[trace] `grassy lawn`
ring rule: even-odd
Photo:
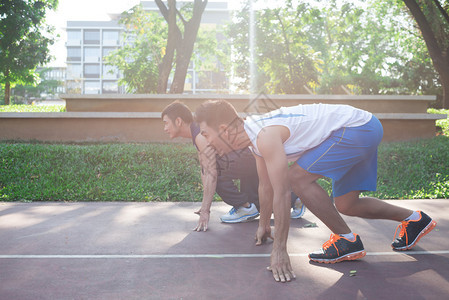
[[[201,199],[201,189],[196,151],[189,145],[169,144],[118,144],[84,145],[31,144],[13,143],[0,143],[0,150],[0,199],[7,201],[38,201],[42,200],[59,201],[191,201]]]
[[[201,201],[202,191],[199,166],[195,149],[191,144],[59,144],[0,142],[0,201]],[[443,134],[432,139],[409,142],[382,143],[379,149],[378,180],[378,192],[368,194],[384,199],[449,198],[449,127],[448,120],[441,120],[437,125],[443,128]],[[320,183],[329,193],[331,190],[330,180],[321,180]],[[439,110],[434,113],[449,113]]]
[[[66,110],[65,105],[0,105],[0,112],[65,112]]]
[[[202,191],[196,152],[191,144],[119,144],[77,145],[12,143],[2,142],[0,148],[0,200],[7,201],[201,201]],[[449,198],[449,136],[442,135],[432,139],[413,142],[381,144],[379,149],[378,192],[369,194],[384,199],[443,198]],[[321,180],[322,186],[330,192],[331,188],[330,180]]]

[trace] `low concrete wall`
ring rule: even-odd
[[[408,114],[400,113],[402,114],[390,113],[379,113],[374,115],[381,121],[384,131],[383,142],[404,141],[427,138],[431,138],[435,136],[436,130],[435,121],[439,119],[444,119],[448,116],[444,114]]]
[[[165,106],[175,100],[180,99],[194,111],[200,104],[209,99],[225,99],[231,102],[242,115],[267,112],[283,106],[316,103],[347,104],[372,112],[381,120],[384,128],[384,141],[398,141],[433,137],[435,133],[435,120],[445,118],[447,115],[435,115],[426,113],[429,102],[437,100],[435,96],[421,96],[319,95],[211,95],[139,95],[61,95],[66,102],[67,112],[63,113],[0,113],[0,140],[29,140],[67,142],[166,142],[170,140],[163,131],[163,125],[160,119],[161,113]]]
[[[155,112],[139,113],[133,112],[129,113],[105,112],[68,112],[64,113],[0,113],[0,140],[8,140],[66,142],[169,142],[169,140],[163,129],[163,124],[160,118],[160,113]],[[432,138],[435,134],[435,120],[448,117],[446,115],[394,113],[380,113],[375,114],[380,120],[384,128],[384,141],[400,141],[421,138]],[[185,139],[176,141],[188,141]]]
[[[160,113],[109,113],[87,112],[79,113],[68,112],[64,113],[0,113],[0,139],[5,140],[25,140],[76,142],[136,142],[167,141],[167,137],[163,131],[163,125],[160,118]]]
[[[238,112],[266,112],[284,106],[291,106],[299,104],[324,103],[333,104],[346,104],[375,113],[426,113],[429,102],[437,100],[435,96],[417,96],[383,95],[379,96],[369,95],[266,95],[262,94],[258,95],[235,95],[205,94],[193,95],[153,94],[140,94],[136,95],[60,95],[66,102],[66,107],[68,112],[161,112],[170,103],[176,100],[180,100],[186,104],[193,111],[203,102],[210,99],[225,99],[232,103]]]

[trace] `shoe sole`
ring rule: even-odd
[[[248,222],[253,220],[259,216],[259,213],[257,213],[257,214],[249,216],[245,216],[235,220],[224,220],[220,218],[221,222],[226,223],[243,223]]]
[[[344,261],[349,261],[356,260],[362,258],[366,255],[366,251],[365,250],[361,250],[363,251],[360,251],[352,253],[339,257],[335,259],[317,259],[311,258],[309,255],[309,258],[311,261],[319,263],[332,264]]]
[[[437,222],[433,220],[418,234],[418,235],[416,239],[410,244],[403,247],[396,248],[393,246],[392,245],[393,250],[401,251],[405,251],[410,249],[414,247],[422,237],[423,237],[427,234],[434,229],[437,224]]]
[[[304,207],[301,211],[301,212],[298,216],[292,217],[291,215],[291,219],[299,219],[300,218],[305,214],[306,208]]]

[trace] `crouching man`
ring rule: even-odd
[[[178,137],[190,138],[197,149],[201,166],[201,176],[203,187],[203,193],[202,204],[200,210],[196,212],[200,217],[197,227],[193,230],[200,231],[206,231],[208,227],[211,205],[216,191],[223,201],[232,207],[228,213],[220,217],[221,221],[225,223],[233,223],[246,222],[259,217],[258,180],[257,170],[254,157],[247,147],[239,150],[226,153],[218,152],[212,147],[208,143],[205,137],[200,134],[200,128],[193,120],[192,111],[185,105],[177,100],[166,107],[162,113],[162,118],[164,125],[164,131],[169,135],[171,139]],[[240,180],[240,190],[234,181],[238,179]]]
[[[289,228],[290,188],[299,196],[308,209],[318,217],[332,232],[330,240],[326,242],[320,250],[309,254],[309,260],[320,263],[331,263],[362,258],[366,253],[359,235],[353,233],[339,213],[370,219],[385,219],[399,222],[400,234],[391,245],[394,250],[406,250],[414,247],[419,240],[437,225],[425,212],[415,211],[392,205],[375,198],[359,196],[361,191],[375,191],[377,180],[377,149],[383,135],[382,125],[376,117],[369,112],[346,105],[315,104],[284,107],[263,115],[250,117],[245,120],[241,119],[232,105],[224,100],[210,101],[202,104],[196,111],[196,120],[200,126],[201,133],[212,146],[223,153],[240,149],[250,146],[255,154],[259,181],[260,221],[256,235],[257,245],[271,237],[270,219],[273,210],[276,234],[273,245],[270,268],[276,281],[289,281],[296,276],[292,269],[287,249],[287,241]],[[333,182],[333,197],[335,204],[316,181],[323,176],[331,178]],[[288,161],[296,161],[289,169]]]

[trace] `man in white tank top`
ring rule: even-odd
[[[401,222],[397,228],[402,228],[399,237],[392,244],[393,250],[406,250],[415,246],[419,239],[433,229],[437,223],[421,211],[413,211],[392,205],[375,198],[359,197],[361,191],[376,191],[377,171],[377,148],[383,136],[383,129],[378,119],[370,113],[347,105],[329,105],[323,104],[301,105],[276,110],[261,116],[250,116],[245,121],[240,118],[232,105],[224,100],[216,100],[203,103],[196,111],[196,120],[200,125],[201,133],[212,147],[224,153],[250,146],[255,156],[259,178],[260,221],[256,236],[256,245],[260,245],[271,236],[270,218],[273,211],[275,219],[276,237],[273,244],[270,269],[275,280],[284,282],[292,280],[295,276],[291,266],[286,246],[289,228],[290,188],[303,202],[332,232],[330,240],[323,244],[321,250],[308,254],[311,261],[322,263],[333,263],[361,258],[366,254],[360,236],[352,232],[338,212],[351,216],[374,219],[386,219]],[[333,180],[333,201],[316,181],[325,176]],[[288,161],[296,161],[289,169]]]

